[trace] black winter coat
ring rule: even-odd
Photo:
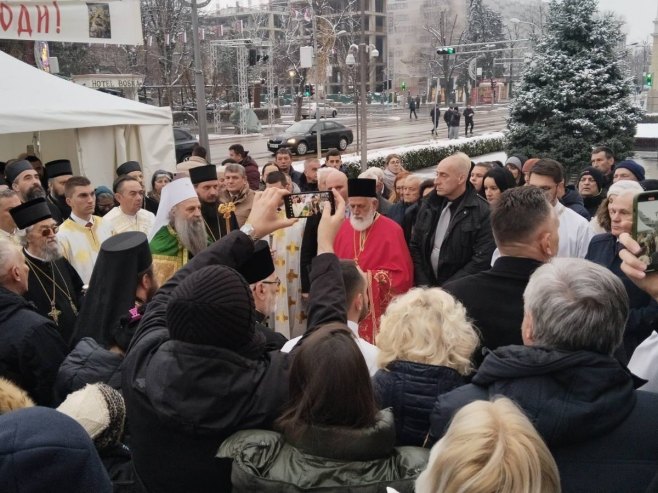
[[[634,389],[634,380],[630,373],[610,356],[587,351],[563,351],[521,346],[506,346],[488,354],[470,384],[438,397],[431,416],[431,437],[434,442],[443,435],[451,418],[458,409],[475,400],[487,400],[499,395],[510,398],[520,406],[546,442],[557,463],[564,493],[594,492],[599,493],[643,493],[658,469],[658,428],[655,420],[658,413],[658,395]]]
[[[600,205],[605,198],[605,194],[601,193],[594,197],[583,197],[583,203],[585,207],[589,213],[591,217],[594,217]]]
[[[138,479],[133,466],[130,450],[124,444],[118,443],[99,452],[99,455],[108,474],[113,485],[113,493],[146,493]]]
[[[467,378],[461,375],[453,369],[447,367],[404,361],[395,361],[387,365],[386,369],[378,371],[373,378],[373,387],[378,404],[381,409],[392,407],[395,421],[396,441],[396,446],[423,446],[429,432],[429,416],[437,396],[452,390],[457,387],[468,383]]]
[[[658,324],[658,302],[628,279],[621,269],[621,260],[618,255],[621,246],[610,232],[594,236],[591,241],[585,258],[607,268],[622,280],[629,298],[629,315],[624,332],[623,341],[626,356],[629,360],[638,345],[651,334]]]
[[[0,286],[0,376],[6,378],[25,390],[38,405],[49,406],[53,404],[53,387],[58,370],[67,353],[67,346],[53,322],[37,313],[35,306],[20,296]]]
[[[493,252],[496,248],[490,225],[490,208],[486,200],[478,194],[469,183],[462,199],[452,212],[451,221],[440,251],[438,275],[435,275],[435,269],[430,260],[437,224],[442,210],[447,199],[438,195],[435,189],[421,202],[410,243],[410,252],[414,265],[415,285],[441,286],[448,281],[489,269]]]
[[[255,360],[226,349],[169,339],[166,321],[166,307],[173,289],[189,274],[208,265],[224,265],[236,268],[253,256],[253,241],[242,232],[234,231],[198,254],[161,287],[149,305],[125,358],[122,370],[122,387],[131,429],[131,447],[135,469],[148,491],[185,493],[230,491],[230,461],[214,459],[217,450],[224,438],[241,429],[270,427],[288,398],[289,355],[278,351],[264,352]],[[325,254],[316,257],[313,262],[308,327],[312,329],[330,321],[346,322],[345,295],[338,259],[334,255]]]
[[[521,327],[524,313],[523,306],[523,293],[532,274],[542,263],[532,259],[503,256],[496,259],[492,269],[446,283],[443,288],[463,304],[469,317],[479,332],[482,347],[492,350],[502,346],[513,344],[522,344]],[[474,360],[478,365],[482,360],[482,353],[477,351]]]
[[[80,340],[74,349],[66,356],[59,369],[55,383],[55,392],[56,402],[62,402],[68,394],[82,388],[87,384],[102,382],[118,390],[121,390],[121,375],[120,366],[123,360],[123,356],[117,353],[109,351],[98,344],[94,339],[86,337]]]
[[[565,195],[559,201],[566,207],[571,209],[575,212],[582,216],[589,221],[591,219],[591,215],[585,206],[583,199],[573,186],[568,186],[565,190]]]

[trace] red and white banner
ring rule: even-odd
[[[79,0],[22,0],[0,0],[0,39],[115,44],[142,45],[143,41],[139,0],[103,0],[86,2]]]

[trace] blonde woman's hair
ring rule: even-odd
[[[447,366],[466,376],[472,371],[471,356],[479,344],[479,338],[468,319],[463,305],[448,293],[438,288],[413,288],[405,294],[394,299],[388,307],[380,322],[380,331],[376,339],[376,344],[380,350],[377,361],[378,367],[383,368],[395,360],[402,360],[426,364]]]
[[[418,478],[415,485],[417,493],[559,493],[561,489],[557,466],[547,446],[522,411],[509,399],[501,397],[493,401],[476,401],[464,407],[456,413],[445,435],[432,449],[427,467]]]

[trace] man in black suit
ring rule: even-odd
[[[541,190],[535,187],[517,187],[505,191],[491,213],[491,226],[495,240],[501,254],[491,269],[446,283],[442,287],[453,295],[465,306],[468,315],[480,331],[482,346],[492,350],[498,347],[513,344],[522,344],[521,325],[523,318],[523,294],[531,274],[541,265],[549,260],[557,253],[559,241],[558,232],[559,221],[555,212],[544,196]],[[482,356],[478,354],[476,363],[480,363]]]

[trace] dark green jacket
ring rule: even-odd
[[[388,485],[401,493],[414,491],[414,481],[425,467],[428,460],[429,450],[416,447],[394,447],[395,435],[393,415],[389,408],[378,413],[376,425],[365,429],[349,429],[338,427],[312,427],[295,440],[290,440],[279,433],[262,430],[249,430],[237,432],[223,442],[216,457],[234,459],[231,478],[234,492],[306,492],[321,491],[325,493],[333,492],[384,493]]]

